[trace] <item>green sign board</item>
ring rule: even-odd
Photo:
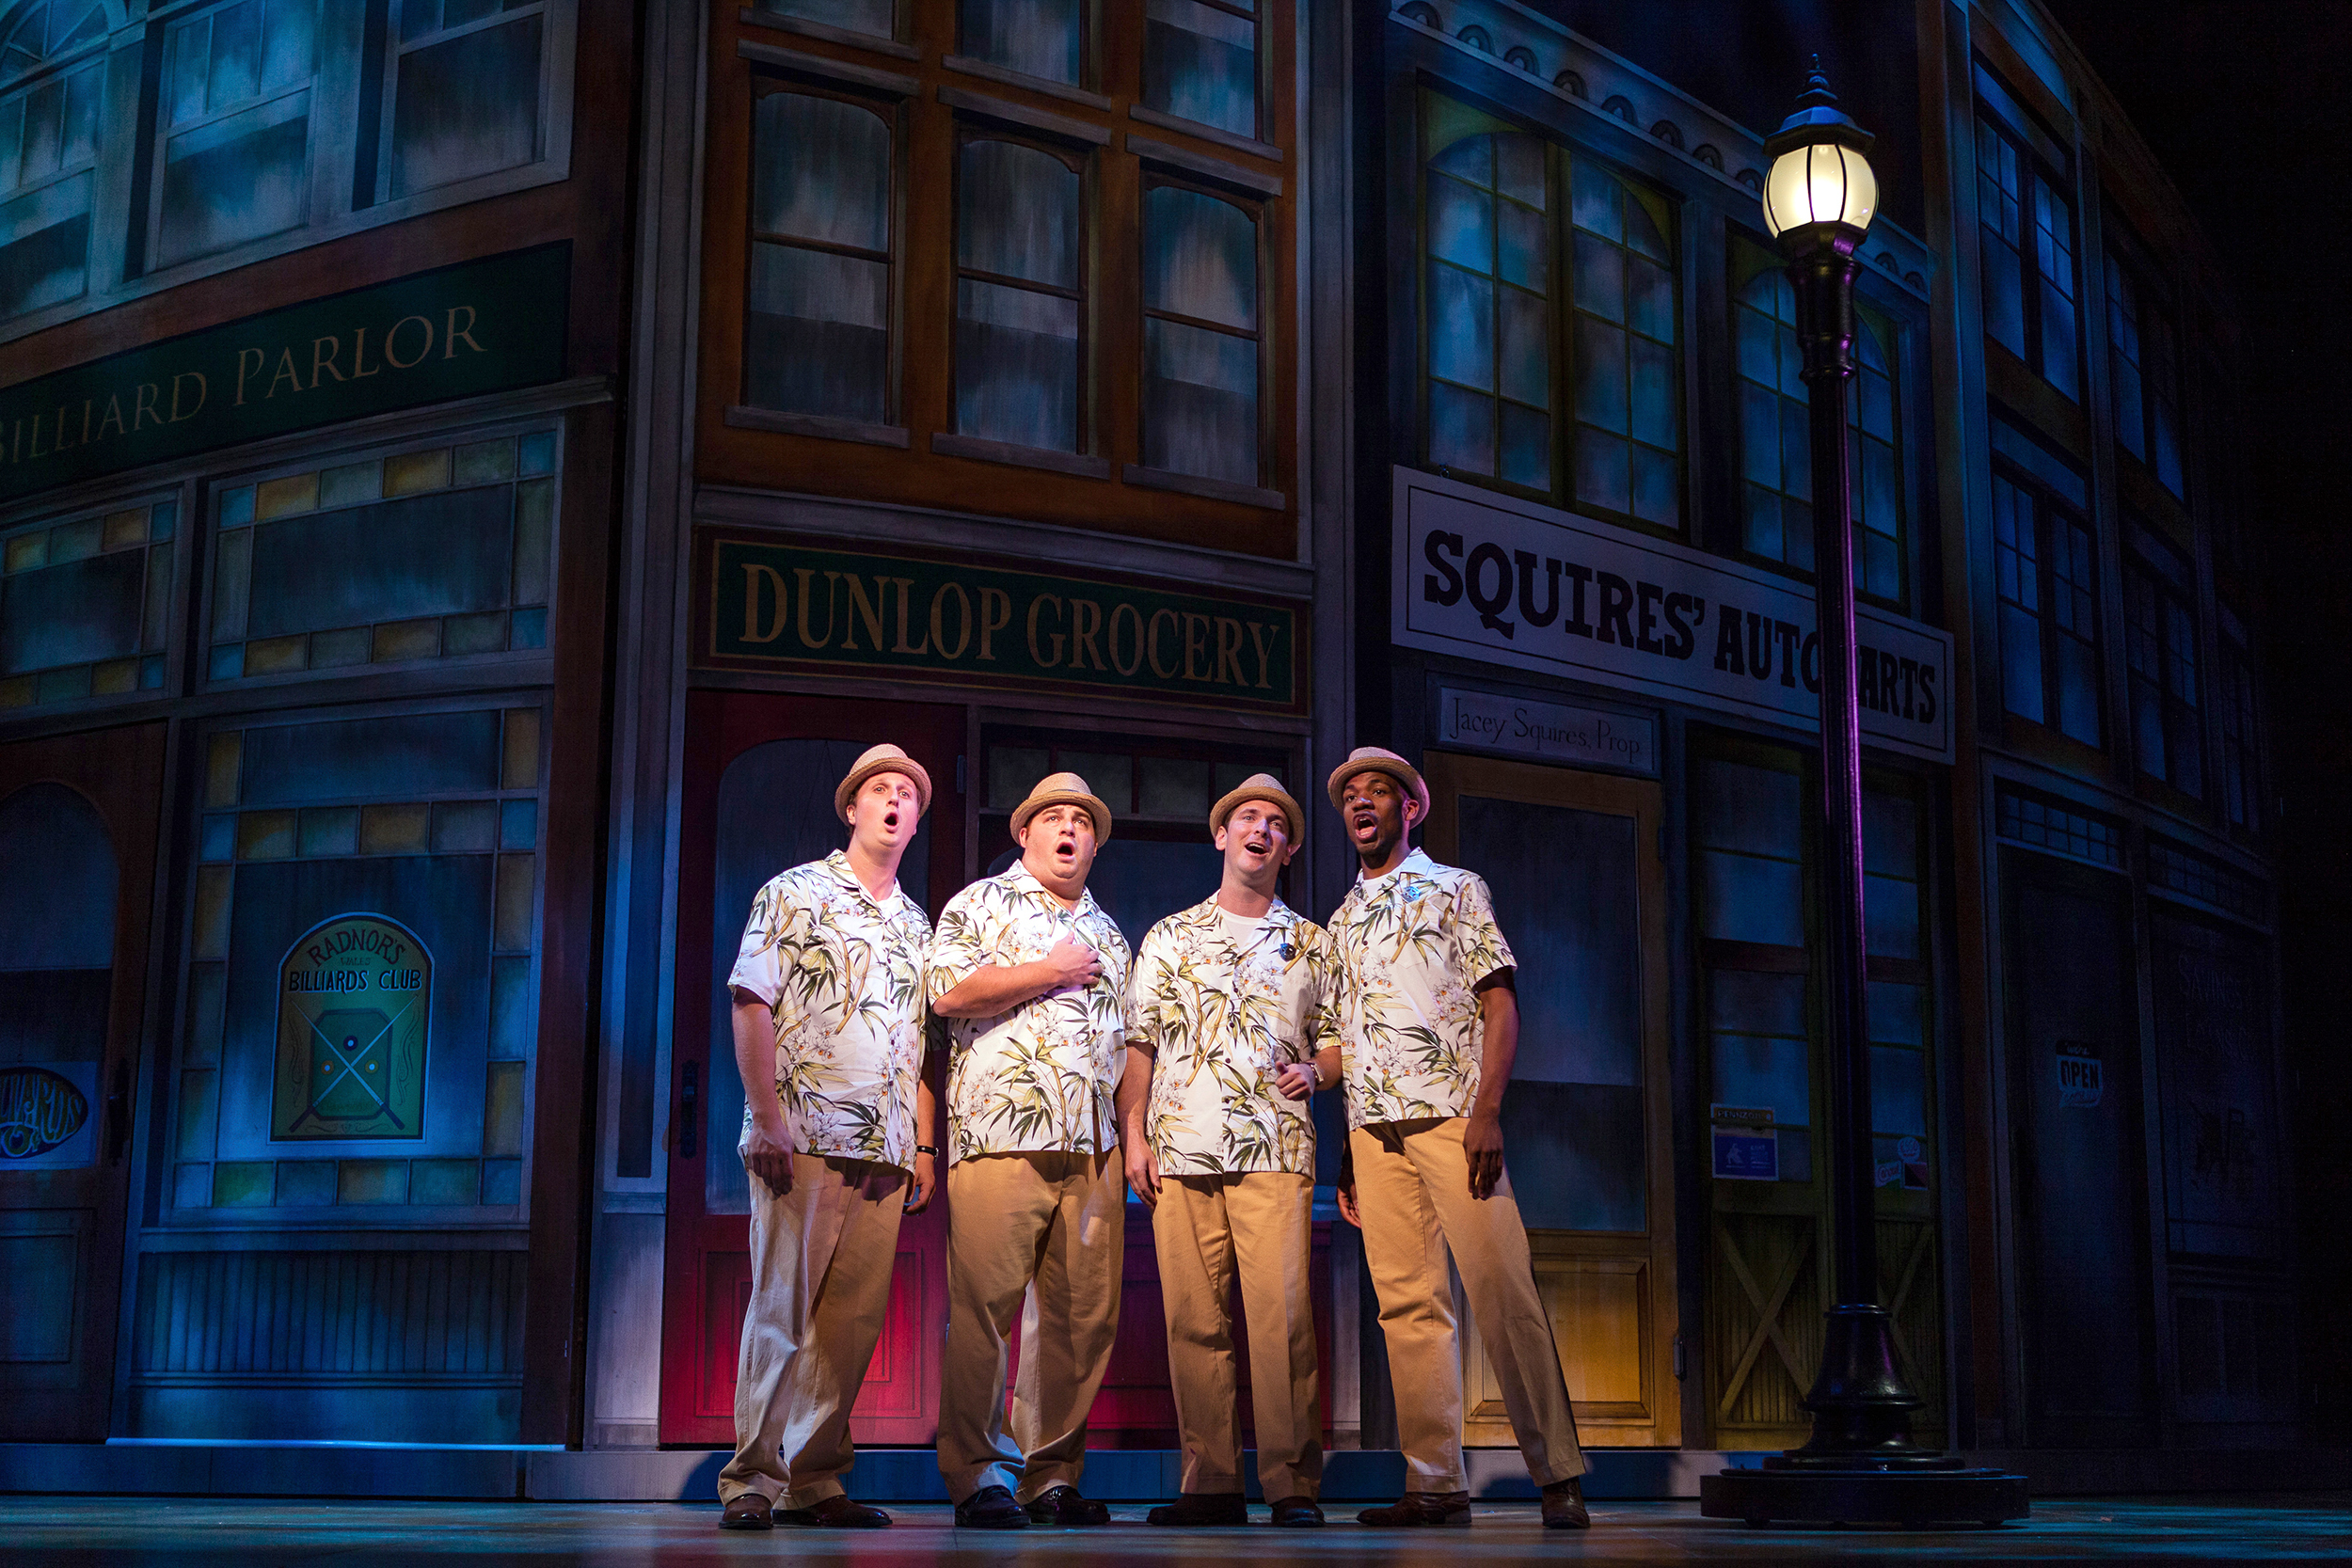
[[[846,550],[777,540],[712,534],[704,538],[702,663],[724,669],[825,668],[972,684],[1152,694],[1209,705],[1295,710],[1303,706],[1297,607],[1271,599],[1170,591],[1087,575],[1009,570],[944,558]]]
[[[415,1139],[422,1133],[423,1090],[433,973],[433,959],[419,938],[398,922],[377,915],[349,914],[323,923],[295,941],[279,966],[278,1047],[271,1138],[275,1140]]]
[[[141,347],[0,389],[0,499],[170,458],[374,414],[558,380],[564,369],[570,246],[557,244],[467,262],[303,303]]]

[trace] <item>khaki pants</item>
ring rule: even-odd
[[[1467,1487],[1461,1449],[1462,1385],[1459,1347],[1447,1266],[1449,1248],[1531,1475],[1539,1487],[1586,1472],[1555,1341],[1534,1283],[1527,1237],[1506,1175],[1486,1200],[1470,1196],[1463,1117],[1388,1123],[1351,1132],[1350,1146],[1366,1262],[1377,1294],[1409,1491],[1452,1492]]]
[[[1228,1307],[1237,1274],[1248,1344],[1259,1475],[1266,1500],[1318,1497],[1323,1465],[1317,1361],[1310,1277],[1313,1183],[1311,1178],[1274,1171],[1229,1176],[1163,1178],[1153,1219],[1175,1407],[1183,1449],[1181,1487],[1185,1494],[1243,1492],[1235,1365]]]
[[[1075,1484],[1083,1473],[1088,1416],[1107,1365],[1117,1330],[1125,1226],[1123,1167],[1116,1147],[1103,1153],[1041,1152],[985,1155],[958,1160],[949,1169],[949,1324],[941,1382],[938,1458],[951,1498],[960,1503],[987,1485],[1005,1485],[1025,1503],[1057,1484]],[[1008,1332],[1021,1312],[1021,1351],[1008,1440],[1004,1409]]]
[[[884,1321],[908,1175],[883,1163],[793,1154],[792,1188],[781,1196],[749,1173],[752,1291],[741,1337],[734,1407],[738,1451],[719,1474],[718,1490],[723,1503],[755,1491],[775,1505],[802,1510],[845,1491],[838,1477],[853,1461],[848,1423]]]

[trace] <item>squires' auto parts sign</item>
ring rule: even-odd
[[[1401,467],[1394,471],[1392,640],[1396,644],[1549,673],[1808,729],[1818,727],[1820,663],[1813,594],[1806,585],[1641,533]],[[1952,759],[1949,637],[1925,625],[1857,607],[1857,674],[1865,742],[1947,763]]]

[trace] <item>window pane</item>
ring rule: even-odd
[[[2059,728],[2070,736],[2094,747],[2102,743],[2097,686],[2099,675],[2095,646],[2073,636],[2061,634],[2058,637]]]
[[[176,261],[282,230],[302,221],[307,206],[309,93],[306,89],[171,138],[166,147],[158,263]]]
[[[1483,274],[1493,267],[1494,235],[1493,197],[1444,175],[1433,175],[1429,182],[1428,241],[1430,254]]]
[[[788,16],[854,31],[886,37],[892,35],[895,18],[893,0],[758,0],[757,8],[773,14]]]
[[[887,418],[888,354],[888,268],[884,262],[757,242],[753,246],[748,288],[744,397],[751,405],[882,424]]]
[[[1255,24],[1248,19],[1190,0],[1147,0],[1143,100],[1152,108],[1246,136],[1257,135]]]
[[[1502,445],[1502,479],[1533,489],[1548,491],[1551,488],[1550,419],[1544,411],[1505,403],[1501,407]]]
[[[1708,978],[1709,1027],[1721,1031],[1803,1037],[1807,1033],[1804,1007],[1804,976],[1798,974],[1717,970]]]
[[[1630,480],[1629,444],[1625,440],[1587,426],[1578,429],[1575,451],[1576,497],[1582,503],[1620,513],[1630,512]]]
[[[1549,406],[1549,309],[1542,297],[1508,287],[1500,290],[1499,353],[1502,392],[1505,396],[1538,409]]]
[[[1776,1127],[1802,1127],[1809,1124],[1808,1042],[1803,1037],[1767,1037],[1717,1034],[1712,1041],[1711,1103],[1771,1107]],[[1801,995],[1802,977],[1774,975],[1770,979],[1792,982]],[[1719,974],[1717,985],[1732,976]]]
[[[1884,1133],[1925,1135],[1925,1055],[1921,1051],[1873,1045],[1869,1054],[1870,1092],[1873,1132]]]
[[[1796,773],[1737,763],[1708,760],[1697,768],[1698,838],[1704,847],[1796,858],[1802,829],[1803,812],[1802,781]]]
[[[1571,166],[1571,219],[1574,227],[1622,243],[1625,237],[1622,211],[1623,191],[1614,179],[1597,166],[1579,158]]]
[[[888,250],[891,132],[880,115],[846,103],[794,93],[774,93],[758,100],[754,109],[755,162],[751,223],[756,232],[876,251]]]
[[[1256,226],[1249,214],[1232,204],[1194,191],[1164,186],[1150,190],[1144,196],[1144,299],[1147,309],[1165,310],[1247,330],[1256,327]]]
[[[960,48],[963,54],[1037,77],[1075,85],[1081,81],[1083,67],[1081,0],[961,0]]]
[[[1490,390],[1494,384],[1493,313],[1494,285],[1444,263],[1429,267],[1430,306],[1429,357],[1431,373],[1472,387]]]
[[[1629,395],[1630,432],[1637,439],[1670,451],[1679,444],[1676,413],[1674,352],[1670,347],[1637,335],[1627,340],[1630,361]]]
[[[2039,619],[2014,605],[2004,603],[2001,610],[2004,704],[2009,712],[2034,722],[2045,722],[2042,661],[2042,630]]]
[[[1782,477],[1781,448],[1781,400],[1772,391],[1743,380],[1739,387],[1739,407],[1741,435],[1741,471],[1749,481],[1778,489]]]
[[[1742,545],[1750,552],[1772,560],[1783,560],[1784,541],[1780,497],[1772,490],[1752,483],[1743,487]]]
[[[1626,341],[1623,332],[1591,316],[1580,314],[1576,322],[1576,411],[1580,420],[1620,435],[1628,431]]]
[[[405,54],[399,63],[392,133],[391,194],[402,196],[532,162],[539,156],[539,65],[542,50],[542,18],[536,15],[482,29]]]
[[[1506,200],[1497,203],[1498,248],[1497,272],[1502,279],[1540,293],[1549,292],[1549,220],[1539,210]]]
[[[1079,308],[1075,300],[970,279],[959,281],[956,338],[957,427],[961,433],[993,440],[1064,451],[1076,451]]]
[[[1539,210],[1548,205],[1544,143],[1531,135],[1510,134],[1495,136],[1496,159],[1495,188],[1502,195]]]
[[[959,205],[959,263],[964,268],[1073,290],[1078,284],[1080,180],[1077,171],[1041,150],[1009,142],[978,139],[963,146],[961,161]]]
[[[1432,463],[1474,474],[1492,475],[1495,471],[1495,404],[1492,398],[1435,381],[1427,383],[1430,405],[1429,457]]]
[[[0,207],[0,319],[79,296],[86,288],[92,174],[87,172],[51,184]]]
[[[1679,527],[1679,468],[1672,454],[1637,443],[1629,448],[1631,469],[1631,493],[1629,510],[1638,518],[1668,527]]]
[[[1789,946],[1804,945],[1800,867],[1792,862],[1710,850],[1701,854],[1701,875],[1705,911],[1705,934],[1711,938]]]
[[[1145,320],[1144,465],[1253,485],[1259,483],[1257,344],[1250,340],[1157,319]]]
[[[1593,235],[1580,232],[1574,236],[1573,262],[1575,305],[1613,324],[1625,321],[1625,255],[1617,246]]]

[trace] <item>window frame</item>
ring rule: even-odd
[[[444,25],[416,43],[403,42],[398,30],[400,8],[421,0],[389,0],[375,86],[380,92],[373,127],[359,126],[359,152],[355,152],[354,187],[365,177],[371,196],[390,191],[395,151],[393,131],[402,60],[406,55],[441,43],[514,23],[530,14],[542,17],[538,138],[540,156],[508,167],[526,167],[545,157],[551,126],[553,104],[548,55],[552,42],[554,0],[520,0],[452,29]],[[374,152],[373,167],[362,170],[357,162],[372,145]],[[457,184],[507,172],[501,168],[470,177]],[[384,194],[382,199],[407,199]]]
[[[2188,495],[2183,420],[2183,340],[2170,291],[2159,280],[2118,219],[2109,217],[2105,260],[2108,356],[2108,401],[2117,447],[2175,500],[2186,505]],[[2137,392],[2127,420],[2119,365],[2128,363]],[[2136,348],[2127,354],[2118,317],[2128,315]],[[2170,469],[2169,477],[2161,460],[2160,436],[2169,439]],[[2162,364],[2151,347],[2152,337],[2162,345]],[[2126,436],[2127,425],[2137,431],[2137,451]]]
[[[2026,109],[1983,59],[1975,61],[1972,111],[1976,128],[1972,165],[1976,179],[1976,216],[1979,246],[1998,243],[2017,256],[2024,352],[2020,353],[1994,336],[1990,295],[1994,272],[1979,257],[1979,293],[1985,341],[2011,355],[2053,391],[2078,406],[2084,405],[2089,392],[2085,355],[2083,223],[2074,186],[2072,154]],[[2047,201],[2055,201],[2066,214],[2065,254],[2072,273],[2072,391],[2048,373],[2049,327],[2044,319],[2043,290],[2051,281],[2043,247],[2042,214]],[[2016,199],[2018,232],[2013,242],[1988,220],[1985,203],[1987,182],[1983,153],[1988,135],[1997,141],[2014,158],[2019,179]]]
[[[2137,774],[2196,800],[2204,798],[2206,769],[2201,661],[2193,578],[2187,562],[2136,520],[2126,519],[2128,544],[2123,556],[2124,627],[2133,765]],[[2147,767],[2152,738],[2144,727],[2143,702],[2153,703],[2157,768]]]
[[[2002,710],[2007,721],[2031,725],[2072,745],[2104,753],[2110,740],[2100,593],[2100,540],[2088,501],[2088,483],[2085,479],[2085,501],[2077,503],[1996,444],[1994,452],[1993,480],[2030,501],[2035,602],[2026,606],[2003,585],[2002,550],[2017,551],[1998,538],[2002,521],[1997,487],[1994,496],[1995,615],[2014,610],[2033,617],[2038,628],[2042,718],[2021,712],[2010,705],[2006,638],[1995,636],[2002,659]],[[2089,663],[2089,689],[2096,736],[2088,739],[2066,727],[2061,639],[2079,643]],[[2062,623],[2058,614],[2059,589],[2086,603],[2092,634],[2087,638]],[[2071,574],[2078,540],[2084,577],[2078,582]],[[2057,557],[2061,546],[2067,546],[2068,571],[2062,575]]]
[[[106,185],[101,178],[106,156],[105,99],[108,71],[107,42],[103,31],[97,39],[86,40],[65,53],[46,57],[0,86],[0,119],[15,108],[19,122],[18,182],[0,197],[0,211],[86,177],[90,189],[81,214],[86,228],[81,261],[82,286],[73,293],[21,313],[27,316],[66,309],[88,299],[94,280],[103,221],[99,204]],[[30,183],[22,179],[22,126],[30,116],[32,98],[53,86],[60,94],[61,142],[58,166]],[[62,126],[71,103],[71,83],[84,72],[95,72],[99,101],[93,110],[95,135],[92,150],[86,159],[68,164],[63,155]],[[59,226],[52,223],[24,237],[27,239]]]
[[[1142,292],[1140,266],[1137,309],[1139,322],[1136,417],[1138,457],[1148,453],[1149,417],[1143,393],[1145,367],[1149,357],[1149,322],[1158,319],[1251,341],[1257,372],[1253,398],[1258,428],[1258,464],[1250,484],[1177,470],[1129,465],[1126,477],[1132,482],[1144,475],[1168,487],[1207,495],[1225,495],[1254,488],[1261,497],[1274,493],[1265,485],[1277,435],[1270,426],[1268,387],[1273,369],[1267,273],[1270,262],[1265,198],[1254,199],[1172,168],[1146,163],[1137,188],[1138,260],[1149,253],[1150,236],[1146,204],[1152,190],[1167,188],[1185,191],[1231,205],[1249,217],[1253,238],[1255,329],[1246,333],[1220,324],[1153,309]]]

